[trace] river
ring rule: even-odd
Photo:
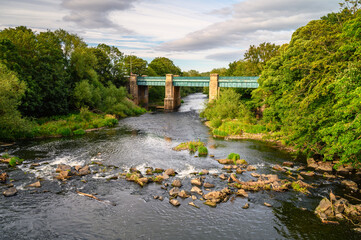
[[[249,194],[249,198],[232,197],[230,201],[220,204],[215,208],[209,207],[196,200],[199,209],[188,205],[191,199],[180,200],[181,206],[173,207],[168,201],[170,196],[159,184],[151,183],[142,188],[136,184],[123,179],[109,180],[109,178],[134,166],[144,173],[145,167],[174,168],[178,174],[168,180],[181,179],[183,184],[182,189],[190,190],[191,173],[205,169],[212,173],[206,176],[207,181],[215,184],[218,190],[228,185],[212,174],[225,172],[220,164],[211,157],[198,157],[185,151],[178,152],[171,149],[182,142],[199,139],[209,145],[216,145],[217,149],[208,149],[217,158],[226,158],[230,152],[237,153],[250,164],[256,166],[258,173],[275,173],[270,168],[275,164],[280,164],[284,161],[293,161],[294,157],[265,143],[254,141],[228,141],[213,139],[199,117],[199,112],[204,106],[206,96],[199,93],[187,96],[178,112],[166,113],[160,112],[148,113],[138,117],[132,117],[121,120],[117,127],[90,133],[81,137],[36,140],[19,142],[15,145],[6,148],[9,153],[25,159],[24,164],[9,172],[10,178],[19,191],[16,196],[6,198],[1,195],[0,224],[1,233],[0,239],[199,239],[356,239],[360,240],[361,236],[352,230],[350,225],[345,223],[338,225],[325,225],[312,213],[320,200],[332,190],[337,194],[344,191],[337,182],[330,182],[320,178],[304,180],[320,185],[308,196],[294,191],[283,192],[263,191]],[[55,170],[58,164],[62,163],[74,166],[88,164],[94,161],[102,161],[106,167],[98,167],[97,173],[74,179],[63,182],[54,179]],[[102,202],[77,194],[76,190],[95,195],[106,202]],[[42,187],[37,189],[25,187],[41,178]],[[246,181],[252,178],[249,171],[238,177]],[[164,196],[164,201],[154,200],[153,195]],[[31,168],[30,163],[40,163],[39,167]],[[248,209],[241,209],[246,202],[250,203]],[[272,207],[264,207],[264,202],[270,203]],[[0,153],[6,149],[0,147]],[[295,164],[300,166],[303,160]],[[95,172],[96,166],[90,168]]]

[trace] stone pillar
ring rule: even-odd
[[[146,108],[148,107],[149,96],[148,91],[148,86],[138,86],[137,83],[137,75],[133,74],[130,77],[130,92],[133,97],[133,101],[136,105],[140,105]]]
[[[218,84],[219,76],[218,74],[212,74],[210,75],[209,90],[209,102],[210,102],[217,99],[218,98],[219,90]]]
[[[148,109],[149,95],[148,86],[138,86],[138,96],[139,102],[138,104],[143,107],[147,109]]]
[[[174,110],[179,107],[181,102],[180,97],[180,87],[177,87],[173,86],[173,76],[172,74],[168,74],[166,75],[165,90],[164,109],[169,111]]]
[[[131,74],[130,77],[130,93],[133,97],[133,101],[137,106],[139,103],[139,91],[137,83],[137,75],[133,74]]]

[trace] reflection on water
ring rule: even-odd
[[[25,164],[19,169],[9,172],[14,185],[19,189],[18,195],[10,198],[1,197],[0,219],[1,239],[230,239],[337,239],[355,239],[360,236],[351,231],[348,225],[330,226],[322,225],[312,212],[321,197],[327,195],[330,190],[338,191],[337,186],[320,179],[315,180],[322,187],[312,190],[312,196],[308,197],[294,192],[279,193],[267,191],[249,194],[249,199],[235,198],[214,208],[203,205],[199,200],[194,201],[200,208],[189,206],[190,199],[180,200],[181,206],[177,208],[168,203],[168,193],[156,184],[149,184],[142,188],[123,179],[113,180],[108,179],[131,167],[135,167],[144,172],[146,167],[174,168],[179,174],[175,177],[181,179],[183,184],[182,189],[191,190],[190,173],[206,169],[213,173],[224,173],[217,161],[210,157],[198,158],[187,152],[176,152],[171,149],[181,142],[198,139],[218,148],[208,150],[217,158],[223,158],[232,152],[238,153],[251,164],[256,165],[258,173],[273,173],[270,169],[271,165],[292,159],[291,155],[272,148],[267,144],[255,141],[226,141],[213,139],[209,134],[209,130],[200,121],[199,112],[207,98],[202,94],[194,94],[185,98],[180,111],[169,113],[148,113],[141,116],[121,120],[118,127],[90,133],[82,137],[25,141],[9,148],[9,152],[24,158],[26,163],[38,162],[42,165],[34,169],[30,169],[30,164]],[[53,179],[56,166],[61,163],[72,165],[88,164],[93,161],[102,161],[106,167],[99,167],[98,173],[90,175],[63,183]],[[77,195],[76,190],[97,195],[100,199],[114,202],[116,206]],[[223,189],[227,184],[210,174],[206,176],[206,181],[215,184],[217,189]],[[36,181],[37,176],[43,180],[41,189],[27,189],[27,185]],[[252,179],[249,173],[244,173],[240,178],[245,181]],[[164,201],[154,200],[153,195],[164,196]],[[241,209],[247,201],[250,205],[250,209]],[[272,204],[273,208],[264,207],[263,202]]]

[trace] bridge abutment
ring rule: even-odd
[[[149,97],[148,86],[141,86],[137,84],[137,75],[133,74],[130,77],[130,92],[133,97],[133,101],[136,105],[140,105],[146,108],[148,107]]]
[[[219,79],[219,75],[217,74],[212,74],[210,75],[209,90],[209,102],[210,102],[217,99],[219,94],[219,87],[218,83]]]
[[[166,75],[165,90],[164,109],[167,110],[174,110],[178,108],[181,104],[180,87],[174,86],[173,83],[173,76],[172,74],[168,74]]]

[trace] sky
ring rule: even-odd
[[[328,13],[339,11],[339,3],[343,0],[195,0],[0,0],[0,29],[24,25],[38,32],[49,30],[63,29],[71,33],[75,33],[81,37],[91,46],[95,46],[101,43],[117,47],[127,55],[135,55],[144,59],[149,62],[156,57],[166,57],[170,59],[184,71],[194,69],[203,72],[209,71],[214,68],[227,67],[230,62],[242,59],[243,55],[250,45],[257,45],[263,42],[281,44],[289,42],[294,31],[312,20],[316,20]]]

